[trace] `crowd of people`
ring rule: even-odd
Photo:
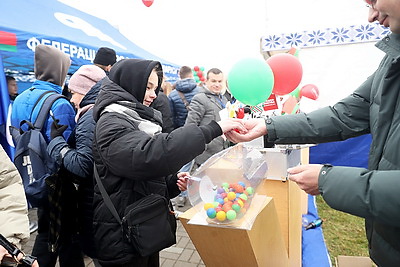
[[[227,105],[225,76],[219,68],[212,68],[207,73],[205,83],[196,84],[190,67],[184,65],[180,70],[180,79],[172,88],[165,80],[160,62],[151,60],[125,59],[116,62],[115,51],[108,48],[100,48],[93,64],[81,66],[71,77],[68,86],[71,100],[59,99],[53,105],[44,132],[48,144],[47,151],[60,167],[59,177],[63,182],[62,216],[58,218],[61,225],[57,246],[49,250],[48,243],[53,234],[48,228],[52,218],[48,203],[38,208],[39,228],[32,253],[37,259],[36,266],[55,266],[57,258],[61,266],[84,266],[83,255],[92,257],[96,266],[159,266],[159,252],[143,256],[135,253],[120,229],[121,225],[112,214],[93,175],[97,173],[118,214],[122,215],[131,204],[149,194],[160,194],[170,201],[187,188],[187,175],[212,155],[226,148],[229,140],[235,143],[249,141],[264,135],[269,142],[277,144],[330,142],[370,133],[372,138],[368,169],[314,164],[297,166],[288,170],[288,178],[296,183],[306,192],[312,195],[320,194],[332,208],[365,218],[370,257],[379,266],[400,266],[400,217],[396,210],[400,207],[399,189],[400,162],[397,144],[398,136],[400,68],[398,62],[400,55],[400,6],[396,0],[365,0],[368,5],[370,22],[377,21],[393,32],[375,45],[386,54],[376,71],[353,93],[334,105],[308,113],[245,120],[220,118],[220,112]],[[54,47],[38,45],[35,52],[35,75],[37,79],[30,88],[17,96],[12,77],[8,78],[10,99],[14,99],[12,113],[12,124],[18,127],[21,120],[34,119],[38,112],[31,109],[45,90],[62,94],[70,61],[66,55]],[[29,237],[26,202],[19,174],[2,149],[1,155],[0,203],[3,207],[0,218],[10,228],[0,230],[17,247]],[[8,254],[0,246],[0,258]]]
[[[31,87],[18,95],[15,79],[9,77],[9,93],[12,103],[11,124],[17,128],[23,120],[35,121],[44,99],[43,93],[48,91],[69,97],[56,100],[52,106],[43,131],[47,144],[47,152],[59,167],[58,176],[61,182],[59,204],[63,213],[57,217],[52,213],[53,203],[47,201],[37,208],[38,230],[32,252],[40,266],[55,266],[57,261],[62,266],[84,266],[84,255],[92,258],[95,266],[159,266],[159,251],[149,256],[139,256],[126,249],[126,242],[119,230],[120,224],[108,216],[109,212],[94,180],[94,165],[113,203],[120,203],[117,208],[121,215],[126,207],[146,195],[156,193],[170,199],[185,191],[190,169],[182,170],[183,166],[192,162],[205,151],[210,155],[223,149],[223,142],[207,147],[215,140],[220,140],[223,133],[235,129],[245,130],[241,121],[234,119],[221,121],[218,115],[213,115],[215,111],[223,109],[226,103],[221,94],[224,83],[223,73],[217,69],[211,69],[203,86],[195,82],[191,68],[187,66],[180,68],[181,77],[170,93],[160,62],[150,60],[126,59],[117,62],[114,49],[103,47],[98,50],[92,64],[80,66],[65,85],[70,62],[68,56],[54,47],[39,44],[35,51],[35,72],[36,80]],[[213,100],[213,105],[203,110],[199,106],[188,107],[195,95],[203,95]],[[173,94],[182,90],[189,103],[185,103],[179,98],[186,112],[183,116],[178,113],[183,111],[172,107]],[[27,204],[18,210],[27,223]],[[26,240],[30,230],[22,229],[26,232],[13,233]],[[8,238],[16,245],[20,245],[13,236]],[[181,140],[187,140],[190,145],[183,145]],[[52,224],[59,224],[59,228],[51,228]],[[197,118],[186,121],[186,117]],[[27,200],[20,196],[22,201]]]

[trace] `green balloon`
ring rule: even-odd
[[[228,83],[229,89],[234,97],[244,104],[254,106],[266,101],[271,94],[274,84],[274,76],[271,69],[267,63],[260,59],[249,58],[241,60],[234,65],[228,75]]]
[[[298,100],[300,97],[300,89],[302,88],[298,87],[290,93],[288,94],[291,95],[297,98]]]

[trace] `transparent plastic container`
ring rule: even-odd
[[[194,172],[189,180],[188,187],[188,196],[191,204],[196,208],[199,215],[206,219],[207,223],[223,225],[230,225],[243,218],[248,210],[255,195],[256,190],[262,179],[266,178],[268,167],[263,154],[257,148],[248,147],[238,144],[214,155],[210,158]]]

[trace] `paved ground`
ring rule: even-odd
[[[178,219],[177,238],[177,244],[166,249],[160,252],[160,267],[201,267],[205,266],[195,248],[184,228]],[[36,236],[36,232],[32,234],[30,239],[28,243],[23,246],[23,251],[29,254],[31,253],[34,242]],[[36,211],[32,209],[29,213],[30,220],[36,220]],[[87,267],[94,267],[94,264],[90,258],[86,258],[85,261]],[[191,207],[188,200],[186,204],[183,208],[176,208],[180,211],[185,211]]]

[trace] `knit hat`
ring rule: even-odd
[[[113,49],[106,47],[101,47],[97,52],[93,61],[94,64],[97,64],[105,66],[111,65],[112,66],[116,61],[116,53]]]
[[[69,81],[68,88],[72,91],[79,94],[86,95],[86,94],[95,84],[106,76],[106,74],[102,69],[97,66],[93,65],[82,65],[71,77]]]

